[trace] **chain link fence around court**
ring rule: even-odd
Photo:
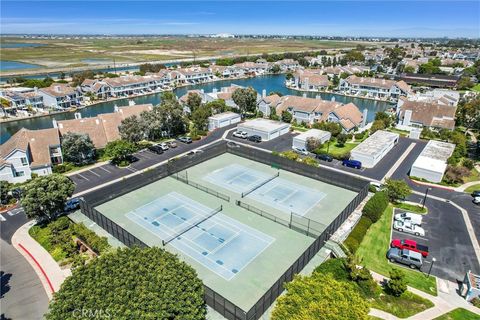
[[[195,188],[210,194],[228,202],[230,201],[230,197],[229,196],[219,192],[200,184],[195,182],[188,179],[188,172],[186,171],[182,173],[180,172],[171,175],[171,176],[179,181],[183,182]]]
[[[288,227],[293,226],[303,233],[307,230],[316,239],[265,293],[250,310],[246,311],[237,306],[217,292],[204,285],[204,298],[207,304],[226,318],[230,320],[255,320],[260,318],[284,290],[284,283],[292,280],[295,274],[299,273],[318,252],[324,244],[368,194],[368,181],[323,168],[313,167],[284,158],[262,151],[244,147],[227,147],[225,140],[203,149],[202,153],[189,157],[178,158],[156,168],[123,180],[85,195],[81,201],[81,209],[84,214],[101,227],[129,247],[135,246],[146,247],[147,245],[98,211],[94,207],[146,185],[227,152],[282,169],[303,175],[308,177],[358,192],[357,195],[332,223],[316,236],[320,228],[316,228],[302,219],[298,219],[292,214],[291,221],[282,220],[266,212],[243,203],[240,204],[249,206],[248,210]]]

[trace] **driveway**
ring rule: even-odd
[[[202,146],[213,141],[220,139],[225,131],[233,128],[237,125],[231,125],[214,131],[202,140],[192,142],[191,144],[185,144],[177,141],[177,147],[170,149],[159,155],[145,149],[134,154],[140,160],[125,168],[120,168],[111,164],[107,164],[71,175],[70,179],[76,184],[75,193],[81,192],[133,173],[147,168],[153,165]]]
[[[467,270],[471,270],[476,273],[480,273],[480,267],[475,255],[474,248],[469,237],[460,211],[449,203],[436,200],[429,199],[425,202],[430,212],[423,216],[422,228],[425,230],[425,236],[417,236],[402,232],[397,231],[392,229],[392,238],[405,239],[411,239],[429,247],[429,255],[424,261],[423,272],[428,274],[432,261],[432,257],[436,259],[433,265],[431,273],[439,277],[452,281],[462,280]],[[417,196],[413,196],[410,200],[419,201],[421,197]],[[404,210],[396,209],[396,213],[404,212]]]
[[[28,221],[22,210],[16,210],[1,214],[0,223],[1,230],[0,237],[1,285],[1,291],[2,295],[0,302],[1,317],[8,319],[42,319],[48,308],[48,298],[43,286],[34,270],[24,257],[11,245],[11,238],[17,229]]]

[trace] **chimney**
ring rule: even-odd
[[[37,94],[38,92],[38,87],[34,87],[34,93]]]
[[[95,122],[98,126],[100,123],[99,119],[97,118],[96,117]]]
[[[61,87],[57,85],[55,86],[54,87],[54,91],[60,93],[61,91]]]
[[[307,96],[307,94],[305,92],[302,94],[303,98],[306,98]]]
[[[201,89],[200,91],[203,95],[204,93],[204,89]]]
[[[217,88],[213,88],[212,93],[217,93],[218,89],[217,91]]]
[[[136,103],[132,100],[130,100],[128,101],[129,105],[130,106],[134,106],[135,104]]]
[[[266,96],[266,89],[263,89],[262,92],[262,98],[265,98]]]
[[[315,99],[321,99],[321,97],[318,93],[315,97]]]
[[[76,119],[81,119],[82,117],[81,113],[78,112],[74,113],[75,120]]]
[[[362,128],[366,126],[367,122],[368,109],[366,107],[363,111],[363,113],[362,117],[363,117],[361,126]]]
[[[53,117],[52,122],[54,128],[58,128],[58,124],[55,118],[54,119]]]
[[[332,102],[335,102],[336,100],[334,95],[331,99]]]
[[[119,112],[119,108],[116,103],[114,106],[114,112]]]

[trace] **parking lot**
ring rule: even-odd
[[[176,140],[177,147],[167,150],[162,154],[157,154],[152,152],[147,149],[142,150],[134,154],[138,159],[138,161],[131,164],[127,167],[121,168],[111,164],[106,164],[76,173],[70,175],[70,179],[76,184],[75,193],[81,192],[97,186],[133,173],[147,168],[153,165],[169,159],[178,155],[200,147],[204,145],[220,138],[226,130],[228,130],[234,127],[234,125],[219,129],[211,133],[206,137],[200,140],[187,144],[177,141]]]
[[[342,161],[334,159],[332,162],[318,161],[323,165],[332,167],[364,176],[373,179],[380,180],[384,177],[399,158],[415,140],[401,137],[393,149],[373,168],[365,168],[357,169],[343,166]],[[233,131],[227,135],[227,139],[238,142],[254,146],[271,151],[282,152],[292,150],[293,138],[300,134],[291,132],[271,140],[258,143],[250,141],[247,139],[238,138],[233,136]]]
[[[392,239],[409,239],[417,241],[418,243],[429,247],[429,256],[423,262],[422,272],[428,273],[432,263],[432,258],[437,259],[433,264],[431,273],[441,278],[453,281],[462,280],[466,271],[480,272],[480,267],[477,260],[460,211],[450,204],[440,201],[428,199],[426,203],[430,213],[423,215],[422,227],[425,231],[425,236],[416,236],[408,233],[396,231],[392,229]],[[395,213],[405,212],[405,210],[395,209]]]

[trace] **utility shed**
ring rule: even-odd
[[[370,168],[374,167],[389,151],[391,151],[398,141],[399,139],[399,134],[381,130],[378,130],[357,146],[351,150],[351,159],[356,160],[361,162],[363,167]]]
[[[292,148],[299,148],[301,149],[306,148],[307,143],[307,139],[312,138],[319,140],[322,144],[329,140],[331,138],[331,134],[330,132],[317,129],[311,129],[305,132],[304,132],[299,135],[294,137],[293,140],[292,144]]]
[[[430,140],[413,164],[410,172],[410,176],[425,179],[432,182],[441,182],[442,179],[447,166],[447,160],[452,154],[455,148],[455,144],[431,140]]]
[[[247,132],[248,136],[257,135],[261,137],[262,141],[266,141],[271,140],[289,132],[290,124],[278,121],[269,120],[269,119],[258,118],[252,120],[246,121],[237,125],[237,130]]]
[[[210,131],[230,125],[241,121],[241,115],[233,112],[223,112],[225,113],[220,113],[209,117],[208,120],[208,130]]]

